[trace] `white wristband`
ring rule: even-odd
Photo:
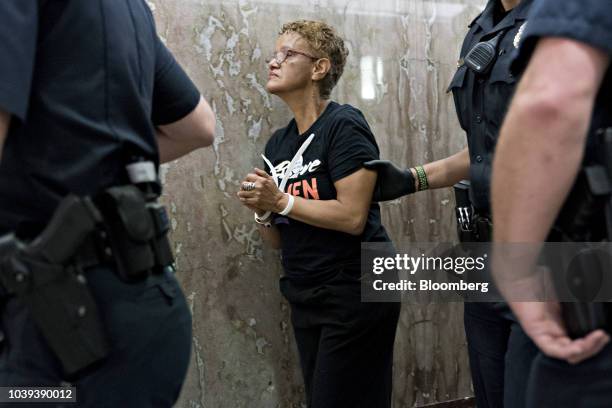
[[[295,197],[292,195],[288,193],[284,193],[288,196],[288,201],[287,206],[278,214],[284,216],[288,215],[291,211],[293,207],[295,201]]]

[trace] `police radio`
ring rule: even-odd
[[[497,57],[497,49],[500,38],[504,32],[503,31],[488,41],[480,42],[473,46],[464,58],[464,64],[476,73],[482,75],[487,73],[493,65]]]

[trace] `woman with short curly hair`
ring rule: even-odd
[[[293,327],[305,383],[308,408],[385,408],[391,406],[393,345],[399,313],[399,303],[361,303],[360,272],[360,242],[390,242],[381,221],[379,206],[371,201],[377,173],[363,168],[362,163],[379,157],[379,150],[371,130],[362,113],[356,108],[330,101],[330,93],[342,75],[348,53],[343,41],[332,27],[322,22],[301,20],[285,24],[280,31],[273,56],[268,62],[269,72],[267,90],[282,99],[295,115],[287,126],[274,132],[265,149],[265,161],[270,174],[258,168],[246,177],[238,194],[242,203],[253,211],[265,241],[275,248],[281,248],[284,274],[280,282],[281,291],[291,305]]]

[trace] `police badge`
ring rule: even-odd
[[[527,22],[526,22],[522,24],[517,33],[513,41],[513,44],[516,49],[520,48],[519,47],[522,36],[522,35],[527,24]]]

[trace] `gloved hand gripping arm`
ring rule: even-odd
[[[417,191],[416,179],[412,169],[401,169],[393,163],[387,160],[372,160],[363,164],[368,169],[377,170],[378,176],[372,200],[376,202],[393,200]]]
[[[389,201],[421,190],[445,187],[450,187],[462,180],[469,178],[470,161],[468,147],[449,157],[414,168],[402,169],[387,160],[374,160],[363,163],[366,168],[379,171],[372,201]]]

